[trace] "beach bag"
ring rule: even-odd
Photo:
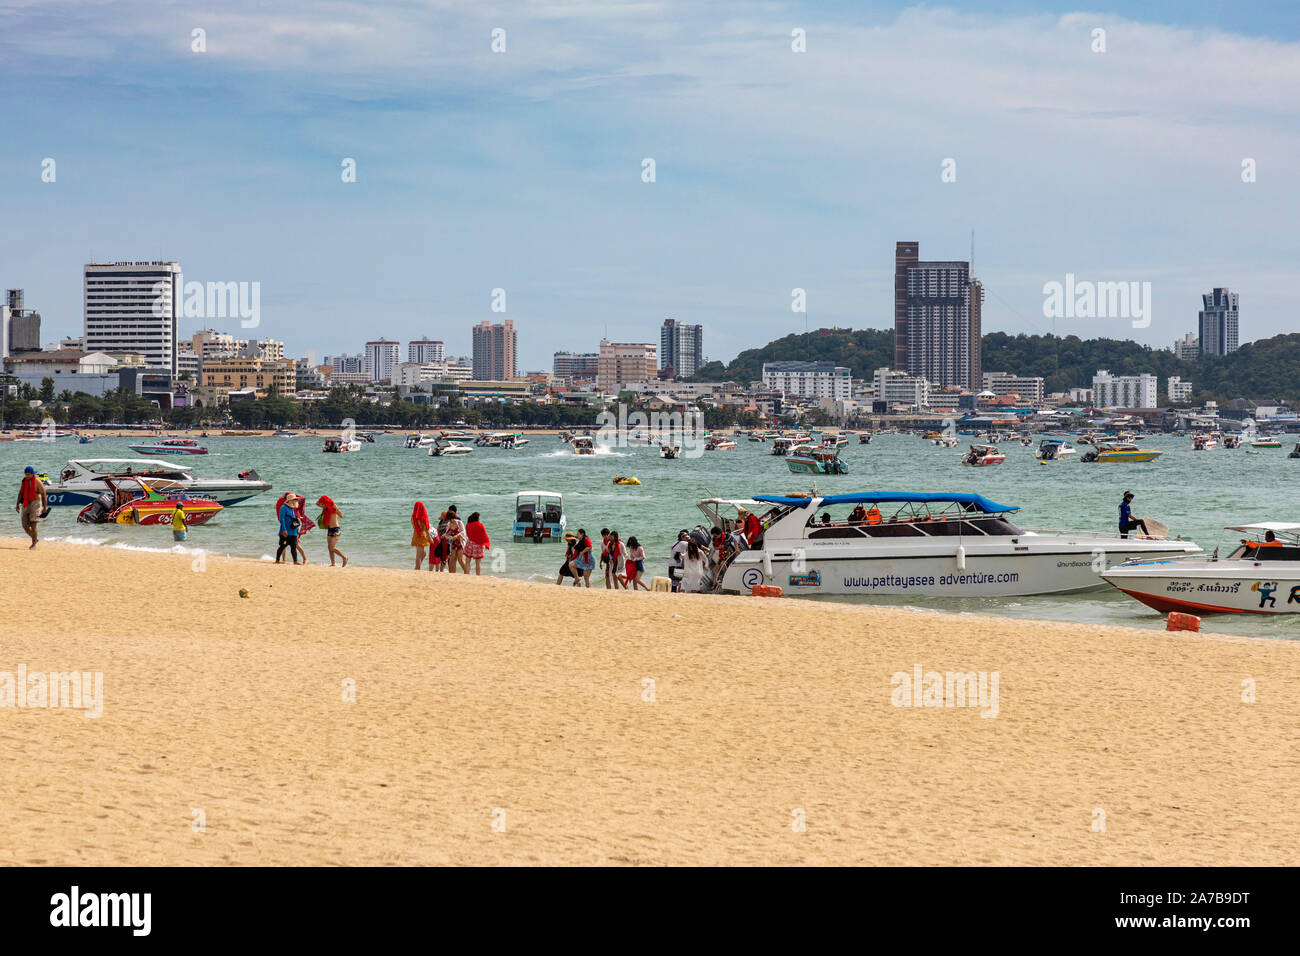
[[[301,522],[298,516],[295,514],[291,519],[290,527],[294,530],[298,530],[301,526]]]

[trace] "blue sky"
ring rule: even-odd
[[[26,288],[28,305],[43,311],[45,340],[81,332],[81,264],[91,260],[176,258],[190,280],[261,282],[263,335],[284,340],[292,354],[354,352],[369,338],[442,337],[452,353],[468,353],[471,324],[513,318],[525,368],[549,367],[552,350],[593,351],[600,338],[655,342],[664,317],[705,324],[705,354],[720,360],[806,325],[890,326],[893,242],[918,239],[923,258],[967,258],[975,231],[975,270],[986,285],[985,330],[1048,331],[1042,285],[1065,278],[1152,283],[1152,324],[1143,330],[1122,319],[1058,319],[1058,333],[1124,336],[1163,346],[1194,327],[1200,294],[1222,284],[1241,294],[1243,341],[1294,329],[1300,195],[1300,5],[1150,2],[1091,12],[1058,2],[939,5],[545,0],[532,3],[231,1],[212,8],[174,3],[0,0],[0,211],[0,286]],[[791,289],[806,289],[808,314],[791,313]],[[340,181],[342,158],[357,160],[357,183]],[[507,313],[490,311],[492,289],[506,289]],[[807,53],[791,52],[792,29],[807,31]],[[207,52],[191,52],[193,28],[206,30]],[[57,161],[57,181],[41,182],[43,158]],[[491,52],[493,28],[506,29],[506,52]],[[1242,159],[1255,160],[1258,181],[1242,183]],[[656,182],[641,182],[643,158],[655,159]],[[1106,30],[1106,52],[1092,52],[1094,28]],[[940,181],[946,158],[956,160],[956,182]]]

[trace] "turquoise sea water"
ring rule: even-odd
[[[297,491],[311,503],[323,492],[336,500],[344,514],[341,548],[356,563],[400,568],[413,566],[409,519],[414,500],[423,500],[432,516],[454,502],[463,518],[479,510],[499,554],[484,561],[485,574],[495,558],[498,575],[553,582],[564,551],[558,545],[513,544],[510,534],[516,490],[543,489],[564,494],[569,529],[585,528],[594,539],[601,526],[638,537],[647,550],[647,578],[663,573],[677,530],[703,522],[698,499],[811,490],[809,477],[791,475],[782,459],[770,455],[770,445],[741,441],[735,451],[707,452],[697,459],[661,461],[656,445],[603,449],[595,456],[576,456],[555,436],[532,436],[529,445],[513,450],[476,447],[471,455],[431,459],[423,449],[405,449],[399,435],[380,436],[357,453],[322,454],[320,438],[207,438],[210,455],[174,459],[199,475],[229,477],[253,467],[275,490],[225,510],[210,523],[193,529],[183,549],[256,558],[274,555],[277,529],[273,504],[283,490]],[[1192,451],[1190,438],[1159,436],[1142,443],[1166,451],[1156,462],[1139,464],[1037,463],[1033,448],[1010,443],[1000,446],[1009,461],[998,467],[972,468],[961,465],[965,444],[947,450],[915,436],[883,435],[866,446],[851,444],[842,451],[852,473],[816,479],[823,494],[864,490],[974,492],[1023,509],[1016,521],[1029,527],[1113,530],[1122,491],[1135,491],[1134,514],[1157,517],[1175,533],[1208,549],[1234,544],[1238,536],[1223,526],[1259,520],[1295,520],[1295,489],[1300,466],[1284,449]],[[842,598],[838,600],[1034,618],[1163,627],[1163,616],[1108,588],[1080,596],[992,599]],[[8,475],[15,494],[24,464],[55,476],[69,458],[142,458],[127,447],[132,439],[100,437],[90,446],[65,437],[53,443],[0,443],[0,473]],[[113,546],[173,550],[170,528],[76,524],[76,508],[60,506],[42,526],[44,536]],[[1206,630],[1287,639],[1300,636],[1300,616],[1255,617],[1224,615],[1207,619]],[[303,539],[310,560],[325,560],[325,535],[314,531]],[[617,474],[637,475],[642,486],[613,486]],[[11,512],[11,534],[20,534],[17,516]]]

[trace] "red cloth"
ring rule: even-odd
[[[484,526],[481,521],[475,521],[465,524],[465,530],[466,536],[469,541],[483,546],[485,549],[490,549],[490,539]]]
[[[25,475],[20,485],[19,498],[19,503],[24,506],[40,499],[40,490],[41,484],[35,475]]]
[[[307,517],[305,507],[305,502],[302,496],[297,496],[293,508],[300,522],[299,533],[304,534],[311,530],[316,526],[314,521]],[[278,519],[281,508],[285,502],[289,492],[277,499],[275,508]]]
[[[758,517],[751,512],[746,515],[744,530],[745,536],[751,544],[761,535],[762,531],[761,523]]]
[[[431,529],[428,515],[425,507],[422,502],[417,501],[414,506],[411,518],[411,522],[415,531],[423,531],[427,533],[431,533]]]
[[[340,512],[336,504],[327,496],[321,494],[316,503],[322,510],[322,514],[324,521],[328,524],[332,517]]]

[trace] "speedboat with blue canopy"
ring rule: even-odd
[[[1134,559],[1160,559],[1199,552],[1191,542],[1146,536],[1122,537],[1116,532],[1025,528],[1014,519],[1020,507],[998,503],[974,493],[874,492],[822,495],[815,491],[806,495],[756,495],[748,499],[708,498],[698,503],[708,522],[691,533],[705,544],[714,526],[729,534],[743,529],[747,513],[758,516],[763,532],[752,542],[731,534],[732,544],[714,576],[713,590],[749,594],[756,585],[776,585],[787,595],[811,594],[912,595],[928,597],[993,597],[1064,593],[1106,586],[1100,574],[1112,566]]]

